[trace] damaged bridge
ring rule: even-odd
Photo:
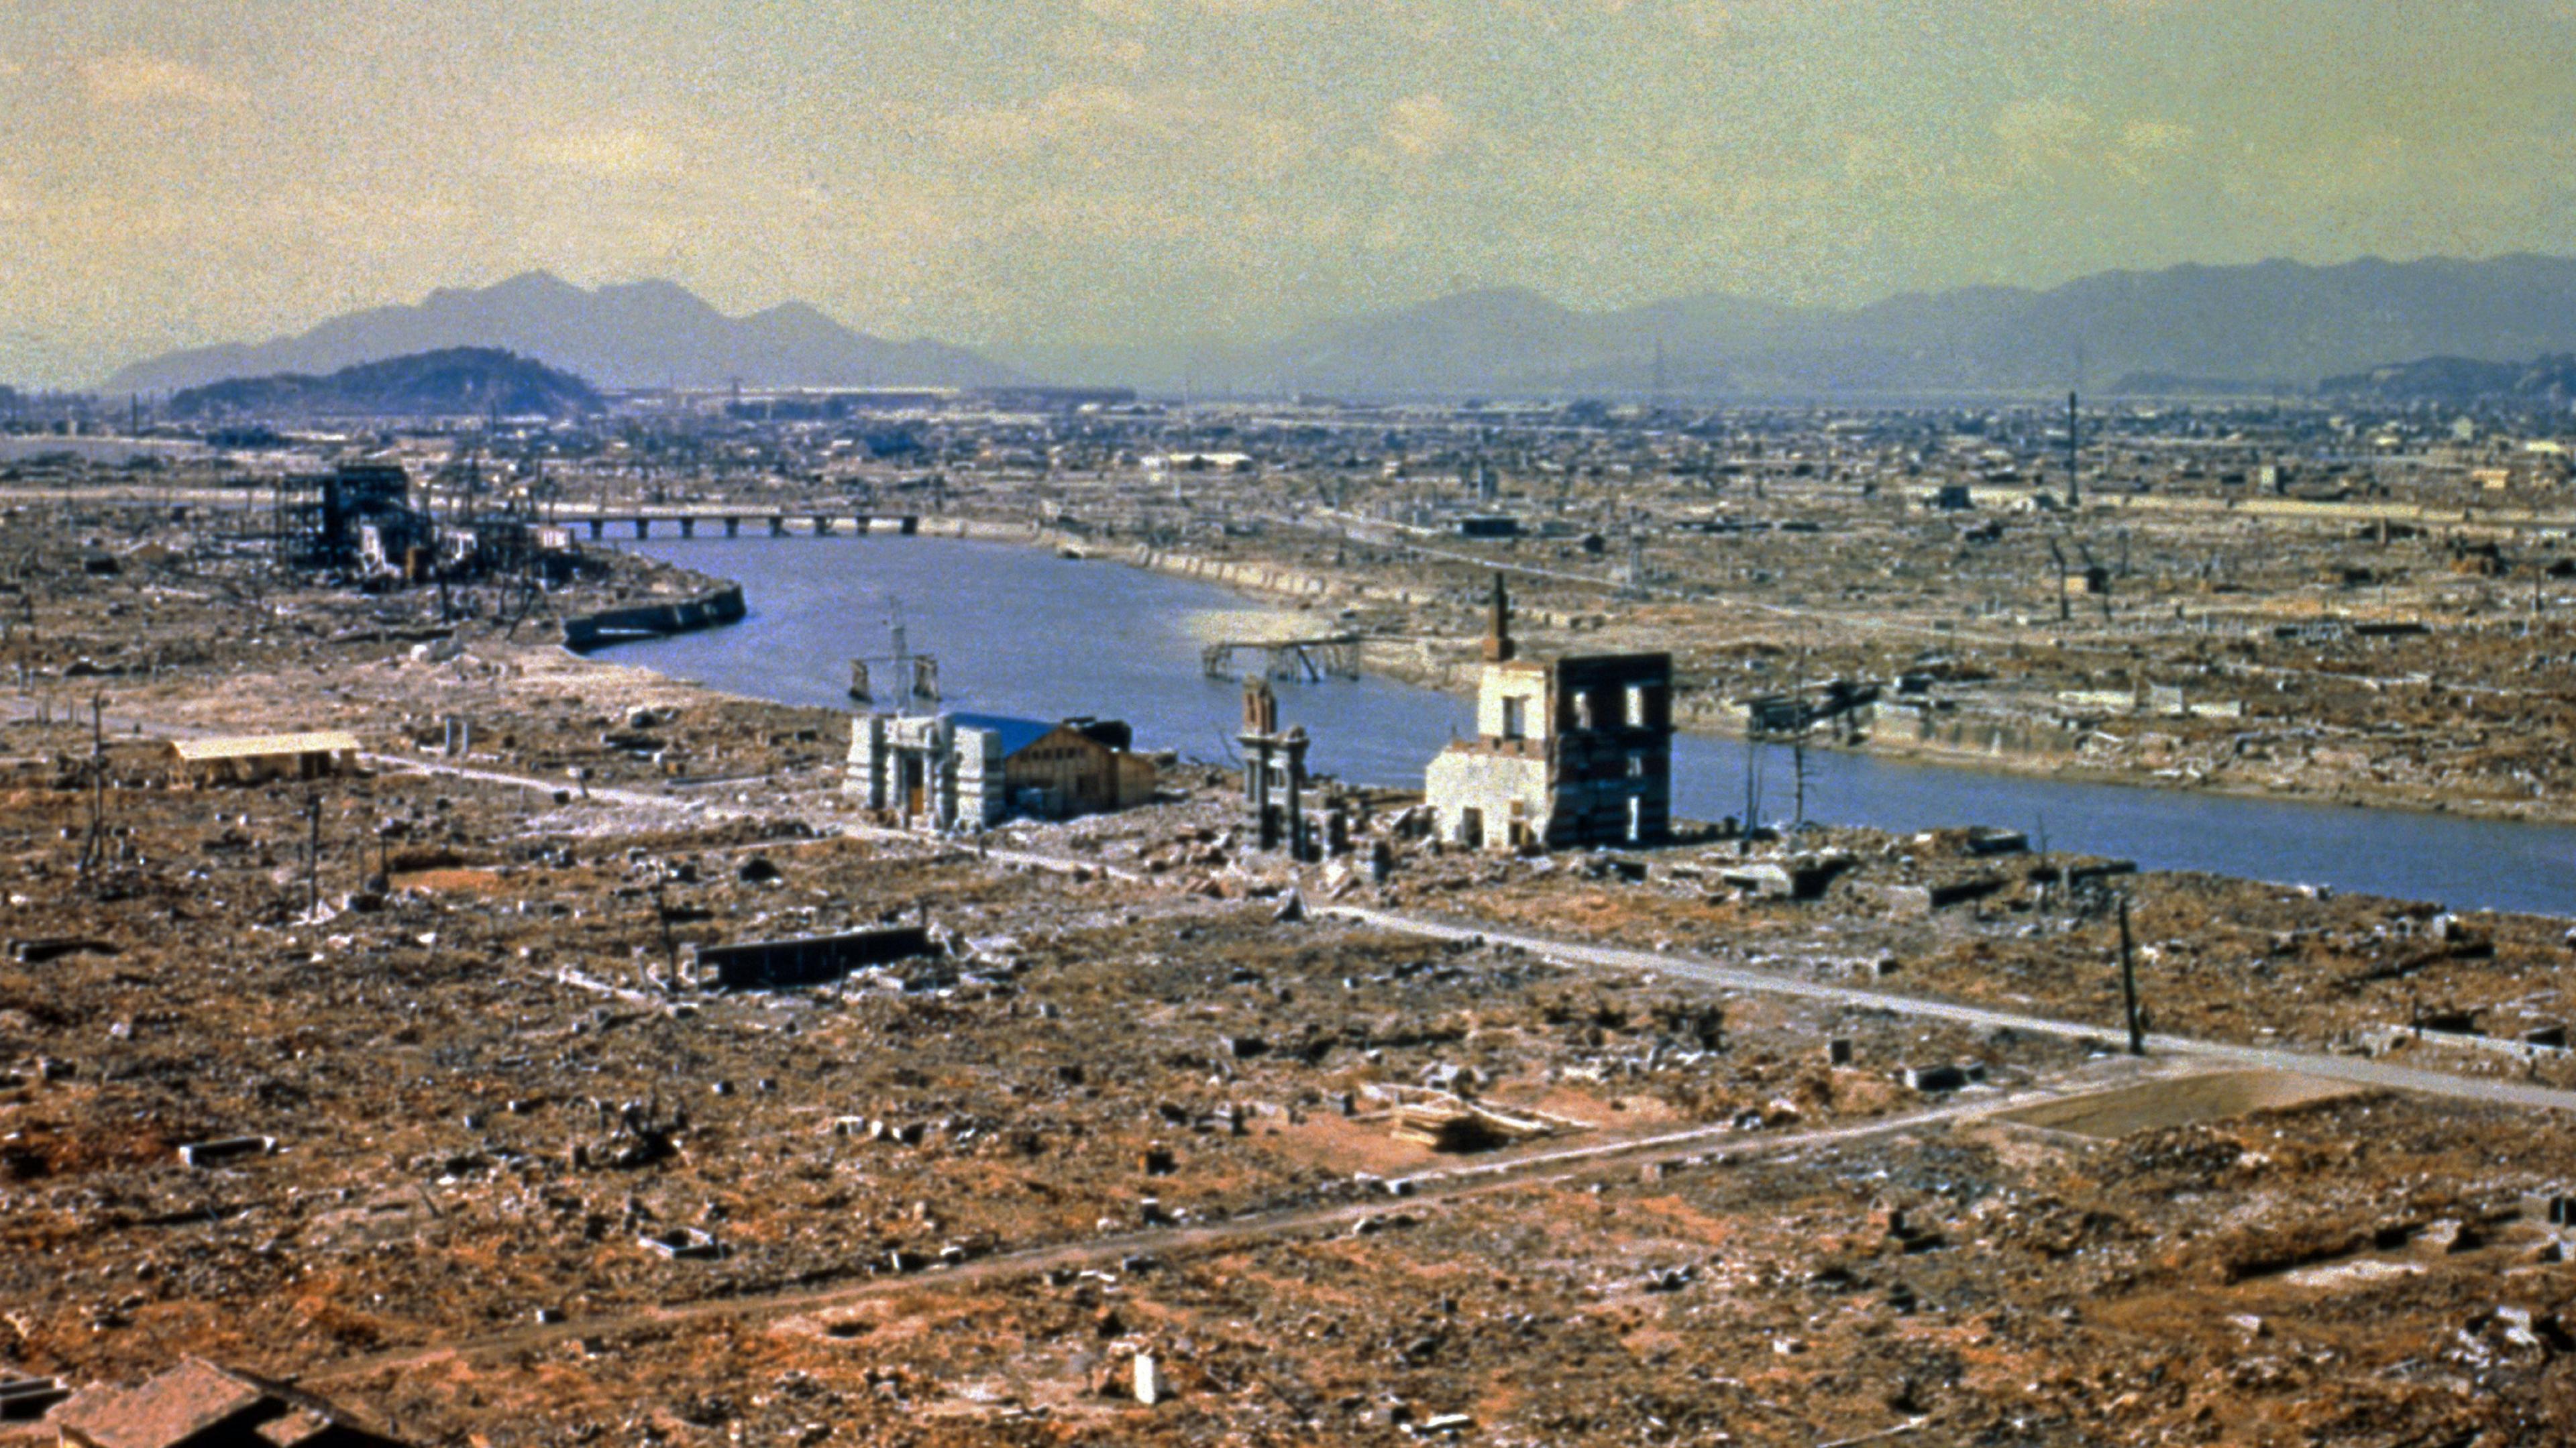
[[[1357,681],[1361,672],[1361,640],[1357,634],[1338,634],[1297,639],[1220,641],[1202,650],[1203,669],[1210,679],[1232,679],[1247,671],[1265,678],[1319,682],[1327,678]],[[1259,670],[1245,670],[1237,663],[1238,655],[1259,656]]]

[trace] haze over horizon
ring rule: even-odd
[[[890,0],[854,14],[800,0],[741,15],[713,5],[466,3],[447,6],[0,2],[0,125],[24,141],[0,157],[0,381],[75,386],[162,350],[298,332],[329,316],[546,269],[583,286],[667,277],[736,316],[797,299],[874,334],[931,337],[1010,355],[1218,334],[1271,338],[1322,317],[1401,306],[1469,287],[1520,287],[1586,310],[1703,292],[1839,305],[1981,282],[2043,287],[2103,269],[2575,251],[2576,7],[2557,0],[2492,0],[2429,12],[2384,1],[2130,0],[2095,6],[1969,0],[1037,0]]]

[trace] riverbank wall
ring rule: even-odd
[[[1872,707],[1853,719],[1857,735],[1818,736],[1813,746],[1908,762],[2147,788],[2478,816],[2546,823],[2576,823],[2576,803],[2544,800],[2500,802],[2435,796],[2343,772],[2209,760],[2206,769],[2108,758],[2088,746],[2099,742],[2093,732],[2049,718],[1981,713],[1951,716]],[[1138,546],[1104,549],[1095,542],[1046,532],[995,527],[984,536],[1078,552],[1268,597],[1315,605],[1330,597],[1419,607],[1452,600],[1436,591],[1384,586],[1275,563],[1224,559]],[[1481,662],[1474,639],[1415,637],[1363,639],[1360,660],[1367,673],[1457,696],[1473,695]],[[1675,725],[1702,737],[1742,739],[1750,725],[1746,709],[1714,697],[1675,700]],[[1532,609],[1520,615],[1533,623],[1571,633],[1596,625],[1597,616]]]
[[[2157,750],[2135,759],[2113,738],[2048,717],[1983,711],[1932,714],[1881,707],[1857,717],[1858,739],[1817,737],[1813,747],[1897,761],[2162,790],[2442,813],[2546,823],[2576,823],[2576,801],[2495,801],[2444,795],[2324,766],[2324,762],[2233,758],[2221,753],[2181,759]],[[1365,602],[1421,608],[1464,601],[1464,591],[1396,587],[1292,565],[1109,542],[1040,525],[931,516],[920,519],[919,536],[999,543],[1140,568],[1302,608]],[[1364,638],[1359,658],[1365,672],[1379,677],[1456,696],[1473,695],[1481,662],[1473,637],[1414,636]],[[1675,700],[1675,724],[1687,734],[1740,740],[1748,725],[1745,711],[1714,696],[1684,696]],[[1600,624],[1601,614],[1528,609],[1520,617],[1574,635]]]
[[[1387,586],[1266,561],[1225,559],[1141,545],[1105,546],[1094,540],[1037,526],[924,518],[921,534],[1030,545],[1223,586],[1237,591],[1310,605],[1331,597],[1419,608],[1458,600],[1440,591]],[[2045,722],[1988,719],[1933,721],[1929,716],[1899,717],[1873,709],[1861,717],[1858,744],[1817,741],[1818,747],[1838,747],[1915,760],[1977,764],[2048,775],[2080,763],[2081,736]],[[1418,637],[1362,639],[1360,655],[1364,671],[1393,680],[1458,696],[1474,695],[1482,660],[1475,639]],[[1685,732],[1720,738],[1743,738],[1750,722],[1745,708],[1712,698],[1676,698],[1674,723]],[[1598,615],[1516,607],[1516,616],[1538,626],[1573,632],[1594,624]]]
[[[744,591],[740,583],[727,583],[688,597],[597,611],[564,619],[564,646],[578,653],[615,643],[677,634],[739,622],[748,614]]]

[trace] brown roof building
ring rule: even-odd
[[[304,780],[353,772],[361,746],[355,735],[339,730],[289,734],[177,740],[168,745],[168,758],[178,779],[195,784],[226,783],[255,784],[277,779]]]
[[[63,1444],[89,1448],[402,1448],[399,1441],[369,1429],[329,1403],[288,1386],[190,1357],[138,1387],[90,1386],[56,1408],[51,1417]]]

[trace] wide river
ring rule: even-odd
[[[605,649],[606,656],[743,695],[847,709],[851,658],[887,654],[889,609],[899,600],[913,650],[937,657],[948,708],[1049,719],[1085,714],[1129,720],[1140,745],[1209,760],[1232,760],[1240,684],[1203,677],[1199,651],[1224,616],[1261,607],[1216,586],[1004,544],[879,535],[866,537],[666,540],[631,547],[745,585],[751,613],[735,627]],[[2147,869],[2191,869],[2481,908],[2576,914],[2576,828],[2088,783],[1812,750],[1806,802],[1810,818],[1898,831],[1979,823],[2029,830],[2052,848],[2131,858]],[[1280,685],[1282,724],[1302,724],[1314,740],[1311,767],[1357,783],[1419,786],[1425,761],[1456,733],[1473,731],[1468,701],[1374,677],[1370,680]],[[1674,747],[1675,812],[1709,821],[1743,813],[1747,750],[1741,742],[1683,735]],[[1763,818],[1784,820],[1792,810],[1792,766],[1785,748],[1758,751]]]

